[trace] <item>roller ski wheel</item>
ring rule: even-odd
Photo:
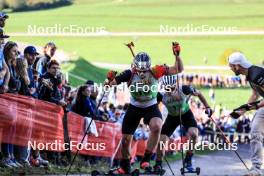
[[[196,167],[196,171],[197,175],[200,175],[200,167]]]
[[[119,170],[122,168],[117,168],[109,170],[107,173],[100,172],[96,170],[95,170],[91,172],[91,176],[102,176],[106,175],[111,176],[132,176],[130,175],[135,176],[139,176],[139,171],[137,172],[138,171],[133,171],[130,173],[126,173],[122,171],[124,170]]]
[[[196,167],[195,169],[192,167],[188,167],[190,168],[182,168],[180,169],[181,175],[185,175],[185,173],[193,173],[197,175],[200,175],[200,167]]]
[[[163,169],[162,166],[158,165],[156,165],[153,167],[154,171],[153,169],[153,174],[160,175],[164,175],[166,171],[166,170]]]
[[[91,172],[91,176],[99,176],[100,174],[100,172],[96,170],[95,170]]]
[[[144,168],[144,173],[149,174],[150,174],[154,171],[152,171],[152,167],[150,166],[148,166]]]
[[[131,172],[131,176],[139,176],[140,174],[140,170],[139,169],[135,169],[135,170]]]

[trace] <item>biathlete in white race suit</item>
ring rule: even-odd
[[[262,175],[261,167],[263,162],[262,154],[263,150],[264,127],[264,102],[263,100],[256,104],[251,107],[249,103],[255,102],[260,97],[264,97],[264,68],[257,66],[251,64],[241,52],[235,52],[230,55],[228,59],[230,68],[237,76],[241,74],[246,76],[246,78],[250,85],[253,91],[248,101],[248,106],[249,104],[248,110],[252,110],[256,109],[257,110],[253,118],[251,125],[251,138],[250,142],[251,148],[251,158],[252,166],[250,170],[249,176],[258,176]],[[243,115],[247,110],[241,110],[236,112],[240,115]]]
[[[146,149],[142,160],[140,164],[141,169],[145,169],[150,168],[150,159],[153,151],[157,145],[160,135],[162,124],[162,116],[157,103],[158,85],[158,81],[162,76],[176,74],[182,72],[183,68],[182,60],[179,55],[180,51],[180,45],[173,45],[173,52],[175,56],[175,65],[170,67],[166,65],[157,65],[151,68],[151,60],[148,54],[144,52],[141,52],[136,55],[133,61],[132,68],[124,71],[117,76],[115,76],[114,72],[110,71],[107,76],[109,81],[106,81],[105,84],[111,85],[117,85],[123,82],[128,83],[130,89],[131,97],[130,103],[125,115],[122,125],[122,139],[121,148],[122,158],[120,162],[120,168],[114,170],[114,174],[129,174],[131,171],[131,163],[130,165],[131,156],[130,152],[133,135],[140,122],[141,118],[144,118],[144,123],[148,125],[150,130],[150,134]]]
[[[188,141],[189,149],[186,153],[186,156],[184,160],[184,167],[188,169],[189,171],[193,171],[192,163],[193,149],[198,137],[198,132],[197,123],[191,110],[188,103],[189,96],[198,96],[199,99],[203,104],[205,108],[205,111],[208,116],[211,116],[213,112],[203,95],[196,89],[190,85],[183,85],[179,84],[177,87],[177,79],[176,75],[171,75],[169,76],[164,76],[161,80],[162,86],[166,90],[163,92],[158,94],[158,102],[162,102],[166,107],[168,111],[168,115],[162,127],[160,139],[159,144],[157,148],[157,154],[156,163],[154,167],[154,172],[158,173],[162,172],[162,164],[163,158],[165,154],[165,147],[170,137],[178,126],[182,123],[182,127],[183,126],[187,132]]]

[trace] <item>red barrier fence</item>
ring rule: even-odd
[[[37,144],[41,148],[45,144],[48,150],[60,151],[64,151],[64,140],[63,121],[64,111],[60,106],[50,103],[28,97],[12,94],[0,94],[0,143],[8,143],[23,146],[27,146],[30,140],[32,144]],[[83,148],[80,152],[81,154],[98,156],[111,157],[117,153],[121,138],[121,125],[117,123],[111,123],[107,122],[95,121],[96,129],[97,127],[98,137],[90,134],[86,137],[82,146],[78,146]],[[67,117],[68,133],[72,146],[72,152],[76,152],[77,145],[81,140],[85,131],[85,121],[83,117],[72,112],[68,112]],[[138,155],[143,155],[145,150],[147,141],[141,140],[139,141],[134,141],[132,147],[132,152],[133,156]],[[178,143],[179,141],[172,141]],[[55,145],[51,145],[52,142]]]

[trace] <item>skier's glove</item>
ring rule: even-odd
[[[107,74],[107,78],[110,82],[114,80],[116,76],[117,72],[112,70],[110,70]]]
[[[181,48],[178,42],[172,42],[172,47],[173,53],[175,56],[179,56],[180,54]]]

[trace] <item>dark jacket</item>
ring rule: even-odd
[[[42,77],[41,75],[38,89],[39,92],[37,93],[39,94],[38,97],[39,99],[54,103],[59,104],[59,101],[62,100],[63,96],[63,91],[58,87],[60,84],[61,83],[59,79],[54,77],[54,76],[47,72]],[[51,86],[51,88],[50,88],[43,82],[49,82]]]
[[[79,100],[76,100],[75,104],[72,107],[72,111],[82,116],[89,117],[90,117],[94,118],[95,116],[95,110],[89,97],[84,97]]]

